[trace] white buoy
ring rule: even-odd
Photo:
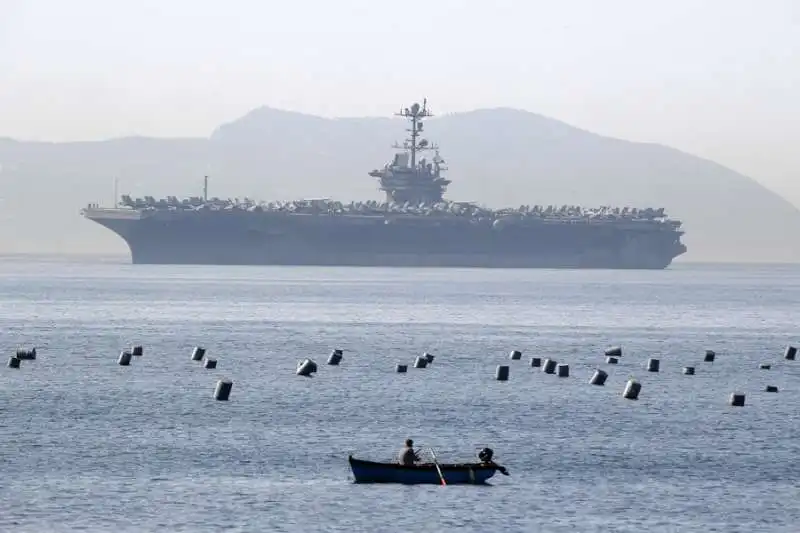
[[[191,358],[192,361],[201,361],[205,355],[206,351],[204,348],[198,346],[193,348]]]
[[[745,405],[745,394],[737,393],[731,393],[729,400],[729,405],[734,406],[741,407]]]
[[[143,348],[141,345],[137,345],[132,347],[131,354],[134,356],[142,356],[143,354]]]
[[[778,392],[778,387],[776,386],[769,385],[765,387],[765,392],[776,393]]]
[[[607,348],[604,353],[606,356],[610,356],[621,357],[622,355],[622,348],[619,346],[613,346],[608,348]]]
[[[415,360],[414,364],[414,368],[422,369],[426,368],[426,367],[428,363],[427,358],[423,357],[417,357]]]
[[[501,381],[507,381],[509,377],[509,367],[501,365],[497,366],[495,376],[496,380]]]
[[[305,377],[311,377],[311,375],[317,371],[317,364],[313,360],[309,359],[304,359],[298,363],[298,366],[296,372],[297,375]]]
[[[625,388],[623,392],[623,398],[631,400],[637,400],[641,389],[641,384],[634,379],[630,379],[627,383]]]
[[[539,357],[532,357],[530,360],[531,367],[541,367],[542,363],[542,359]]]
[[[214,359],[205,359],[204,364],[204,368],[209,369],[215,369],[217,366],[217,361]]]
[[[127,351],[122,351],[118,359],[118,364],[121,366],[129,366],[131,362],[132,354],[131,352]]]
[[[336,366],[342,361],[343,355],[342,350],[338,349],[334,349],[330,355],[327,361],[328,365]]]
[[[609,364],[618,364],[618,358],[614,357],[607,357],[606,359],[606,363]]]
[[[435,356],[432,354],[425,352],[423,355],[423,356],[426,360],[428,364],[432,363],[434,360]]]
[[[396,372],[399,373],[406,373],[407,371],[407,365],[399,364],[397,364],[396,367]]]
[[[8,364],[7,363],[8,368],[17,369],[21,368],[20,367],[20,360],[19,358],[15,356],[11,356],[9,359]]]
[[[554,360],[548,359],[543,360],[542,368],[542,372],[549,374],[554,374],[558,363]]]
[[[651,359],[648,359],[646,367],[647,371],[652,372],[659,372],[660,367],[660,363],[659,359],[649,358]]]
[[[557,367],[557,376],[560,377],[569,377],[569,365],[567,364],[558,364]]]
[[[684,375],[694,375],[695,373],[695,367],[690,366],[688,367],[684,367],[682,371]]]
[[[603,386],[607,379],[608,375],[604,370],[597,369],[594,373],[590,379],[590,384],[599,386]]]
[[[233,383],[229,380],[219,380],[216,385],[214,396],[215,400],[222,401],[228,401],[232,388]]]
[[[794,361],[796,358],[797,348],[793,346],[787,346],[784,353],[784,359]]]
[[[522,352],[517,350],[512,350],[509,355],[510,360],[520,360],[522,356]]]
[[[706,350],[704,358],[704,362],[709,362],[713,363],[715,359],[715,352],[712,350]]]

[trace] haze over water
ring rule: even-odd
[[[800,269],[794,267],[681,265],[657,272],[175,267],[10,260],[0,263],[0,344],[8,355],[18,345],[39,346],[39,358],[16,369],[0,368],[0,462],[0,530],[7,531],[287,531],[653,531],[795,531],[798,518],[797,364],[782,360],[782,347],[795,341]],[[470,460],[482,446],[490,446],[512,475],[494,477],[492,487],[445,487],[359,486],[351,483],[346,455],[391,460],[406,437],[435,450],[441,461]],[[533,354],[571,364],[571,377],[559,380],[527,366]],[[425,350],[437,355],[430,368],[394,374],[395,363],[409,363]],[[146,353],[127,368],[115,364],[119,350],[141,342]],[[220,365],[208,371],[188,359],[194,345],[203,345]],[[221,376],[234,380],[230,402],[214,402],[211,391]],[[294,376],[296,362],[309,356],[321,365],[312,380]],[[627,402],[619,395],[630,376],[643,382],[640,400]],[[603,363],[602,348],[620,343],[626,351],[616,368]],[[606,387],[590,387],[587,380],[597,366],[611,373]],[[329,352],[338,346],[346,351],[341,367],[323,365]],[[497,364],[510,364],[512,377],[505,384],[492,380]],[[734,390],[748,394],[745,408],[728,407],[727,398]],[[661,358],[661,373],[643,372],[647,357]],[[701,363],[706,348],[718,351],[714,365]],[[523,361],[508,361],[511,349],[523,350]],[[680,368],[696,365],[697,376],[683,376]],[[778,395],[761,392],[766,384],[778,385]],[[757,368],[762,361],[774,364],[769,372]]]

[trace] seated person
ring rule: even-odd
[[[421,460],[417,452],[413,450],[413,440],[408,438],[405,442],[405,447],[400,450],[398,457],[399,463],[403,465],[409,466],[413,466],[416,462]]]

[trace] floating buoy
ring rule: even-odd
[[[193,348],[191,358],[192,361],[198,361],[202,360],[205,355],[206,351],[204,348],[198,346]]]
[[[131,354],[134,356],[142,356],[143,354],[143,348],[141,345],[137,345],[132,347]]]
[[[399,373],[406,373],[407,371],[407,365],[399,364],[397,364],[396,367],[396,372]]]
[[[131,362],[132,354],[131,352],[127,351],[122,351],[118,359],[118,364],[121,366],[129,366]]]
[[[426,353],[423,354],[423,356],[426,360],[428,364],[432,363],[434,360],[435,356],[432,354],[426,352]]]
[[[693,367],[684,367],[682,371],[684,375],[694,375],[695,373],[695,368]]]
[[[660,360],[658,359],[650,358],[647,362],[646,367],[647,371],[652,372],[659,372],[660,368]]]
[[[771,368],[771,366],[772,365],[763,363],[759,365],[759,369],[766,370],[772,369]]]
[[[204,368],[209,369],[215,369],[217,366],[217,361],[214,359],[205,359],[204,364]]]
[[[558,364],[557,367],[557,376],[560,377],[569,377],[569,365],[567,364]]]
[[[623,392],[623,398],[631,400],[637,400],[639,394],[641,390],[641,384],[635,380],[631,378],[626,384],[626,386]]]
[[[590,384],[599,386],[603,386],[607,379],[608,375],[604,370],[597,369],[594,373],[590,379]]]
[[[622,348],[619,346],[614,346],[606,349],[604,353],[607,356],[612,356],[621,357],[622,355]]]
[[[339,365],[343,357],[343,352],[339,349],[334,349],[327,360],[327,364],[334,366]]]
[[[512,350],[510,353],[509,358],[512,360],[520,360],[522,356],[522,352],[521,352],[517,350]]]
[[[15,354],[16,358],[20,360],[20,361],[25,360],[35,360],[37,355],[36,348],[30,350],[18,349]]]
[[[715,352],[712,350],[706,350],[704,358],[704,362],[711,362],[713,363],[715,359]]]
[[[557,365],[557,361],[548,358],[543,361],[542,372],[549,374],[554,374],[556,370]]]
[[[8,364],[7,363],[8,368],[17,369],[21,368],[20,367],[20,362],[21,362],[19,358],[15,356],[11,356],[9,359]]]
[[[773,393],[777,393],[778,391],[778,387],[776,386],[769,385],[765,387],[765,392]]]
[[[796,357],[797,349],[796,347],[792,346],[787,346],[784,353],[784,359],[794,361]]]
[[[500,365],[501,366],[497,366],[495,376],[496,380],[501,381],[507,381],[509,377],[509,367]]]
[[[311,375],[317,371],[317,364],[313,360],[309,359],[304,359],[298,363],[298,366],[296,372],[297,375],[305,377],[311,377]]]
[[[426,368],[426,367],[428,363],[427,358],[423,357],[417,357],[415,360],[414,364],[414,368],[422,369]]]
[[[228,380],[219,380],[216,385],[214,396],[215,400],[222,401],[227,401],[231,392],[232,388],[232,381]]]
[[[609,364],[618,364],[618,358],[614,357],[607,357],[606,359],[606,363]]]
[[[740,407],[745,405],[745,394],[737,393],[731,393],[729,400],[729,405],[734,406]]]
[[[531,367],[541,367],[542,363],[542,359],[539,357],[532,357],[530,360]]]

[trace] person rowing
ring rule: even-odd
[[[400,464],[407,466],[413,466],[417,462],[421,460],[419,454],[413,448],[413,444],[414,444],[412,439],[406,439],[404,447],[400,451],[398,455],[398,460]]]

